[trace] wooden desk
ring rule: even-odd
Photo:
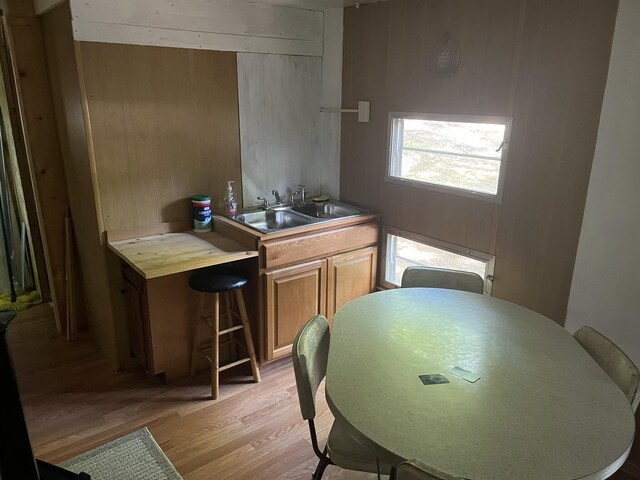
[[[109,248],[122,259],[123,294],[129,319],[130,350],[138,357],[149,374],[162,376],[166,382],[188,375],[191,348],[193,319],[198,315],[198,294],[188,286],[188,277],[195,269],[243,260],[247,262],[257,261],[258,252],[247,248],[239,243],[217,232],[198,234],[191,232],[176,232],[120,240],[108,241]],[[252,326],[257,332],[257,320],[254,312]],[[250,279],[249,290],[257,283],[256,279]],[[257,272],[257,264],[246,269]],[[207,367],[206,362],[202,362],[201,368]]]
[[[415,458],[455,476],[476,480],[501,479],[544,480],[605,479],[620,467],[628,455],[634,436],[634,417],[627,398],[595,362],[565,330],[554,322],[525,308],[487,296],[442,289],[399,289],[366,295],[346,305],[334,315],[326,384],[327,400],[335,416],[350,424],[358,433],[375,444],[382,459],[394,462]],[[444,374],[451,383],[425,386],[419,379],[418,374]],[[478,374],[482,377],[473,384],[452,374],[448,370],[457,366]]]
[[[214,231],[205,233],[184,232],[163,234],[110,242],[109,247],[144,278],[149,279],[197,269],[235,261],[258,256],[258,251],[247,250],[237,242]]]

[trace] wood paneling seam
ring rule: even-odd
[[[74,48],[76,60],[76,65],[81,94],[83,115],[86,132],[86,136],[93,194],[98,226],[98,230],[97,234],[100,242],[102,245],[106,240],[103,235],[104,230],[104,222],[96,163],[90,112],[88,103],[84,72],[84,67],[80,42],[74,41]]]

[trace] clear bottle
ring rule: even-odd
[[[225,212],[227,216],[232,217],[237,214],[237,201],[232,186],[233,181],[227,181],[228,184],[227,189],[227,194],[224,199]]]

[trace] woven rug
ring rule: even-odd
[[[60,466],[77,473],[84,472],[90,475],[92,480],[183,480],[151,435],[147,428],[144,428],[105,444],[64,462]]]

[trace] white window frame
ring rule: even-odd
[[[495,257],[489,254],[464,247],[410,232],[392,227],[382,226],[382,247],[380,250],[380,273],[379,284],[382,288],[389,289],[399,288],[399,286],[386,280],[388,241],[388,235],[390,234],[456,254],[472,258],[486,263],[484,282],[484,294],[492,294],[494,268],[495,264]]]
[[[406,112],[389,112],[388,119],[388,134],[387,159],[385,181],[393,183],[397,183],[424,189],[463,196],[496,203],[501,203],[503,194],[512,124],[512,117],[504,116],[471,115],[455,114],[441,114]],[[395,119],[411,119],[433,121],[500,124],[505,126],[504,140],[501,146],[501,157],[497,191],[495,195],[463,189],[403,178],[392,174],[392,170],[396,163],[393,159],[397,158],[396,153],[401,146],[402,132],[394,130],[394,123]]]

